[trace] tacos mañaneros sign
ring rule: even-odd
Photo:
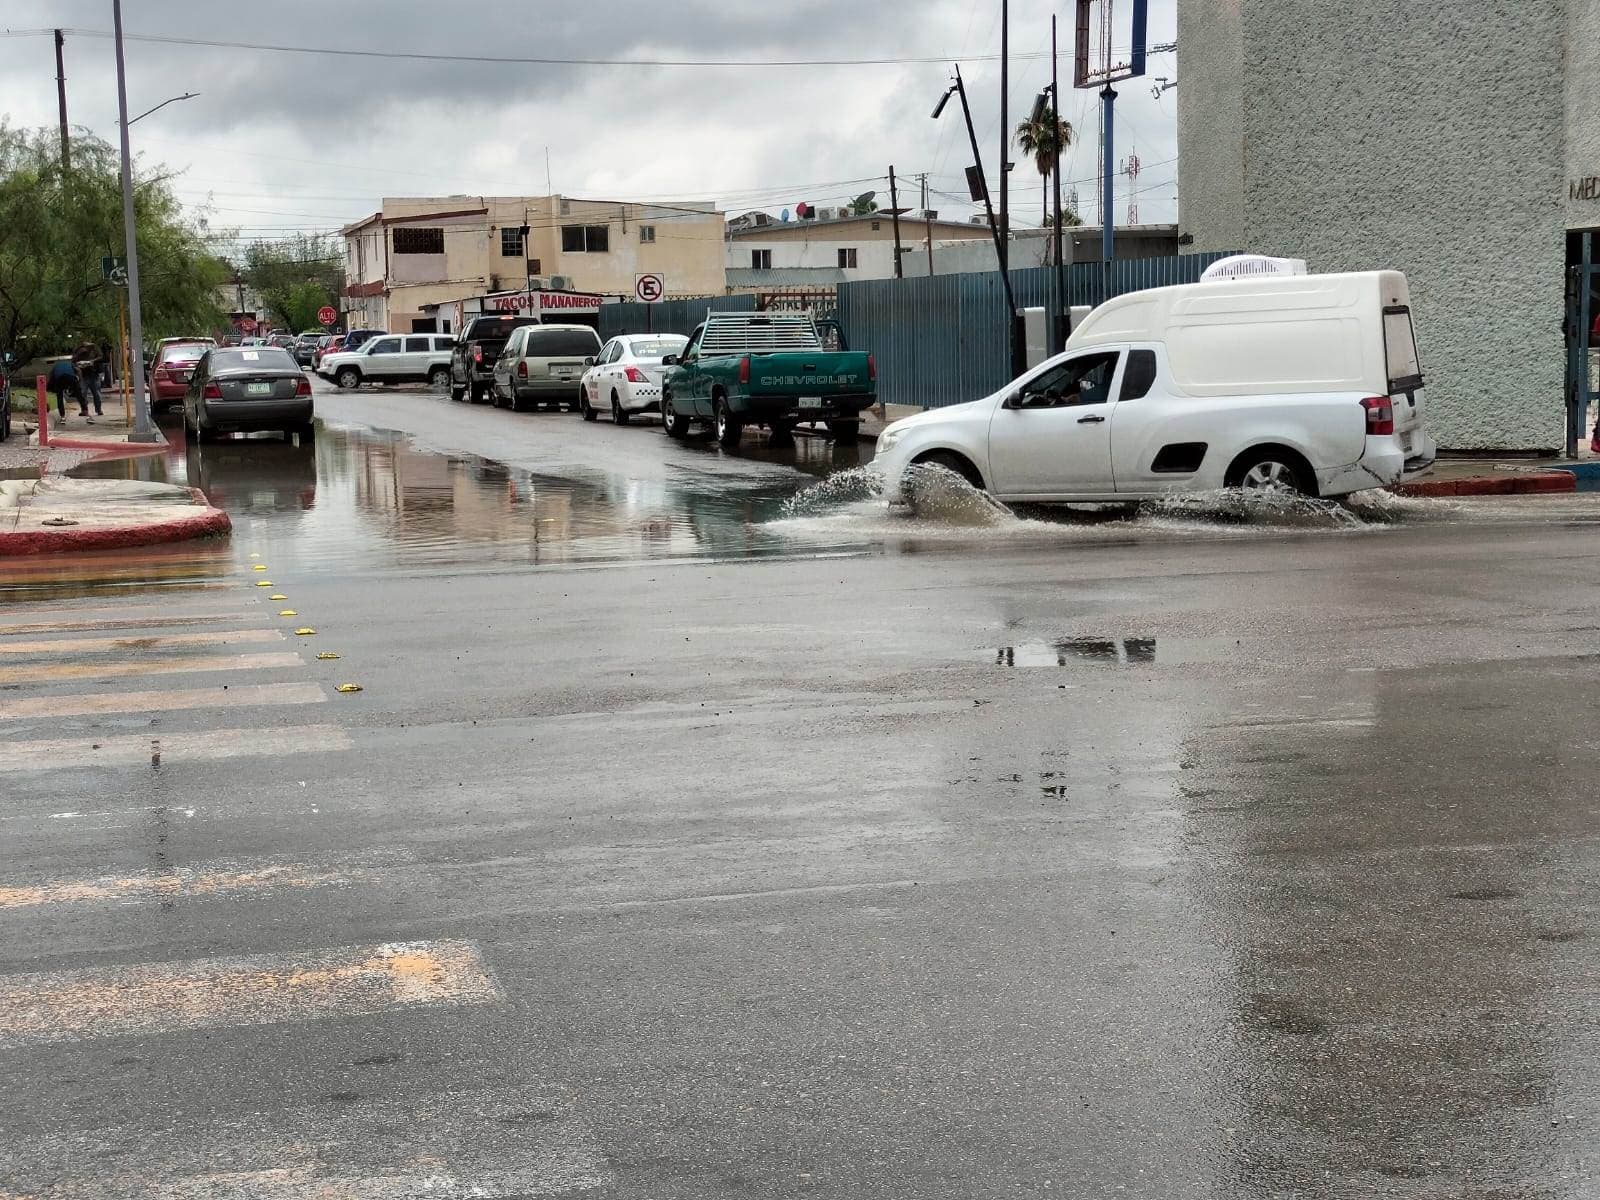
[[[542,316],[561,315],[598,315],[602,297],[596,294],[538,291],[525,291],[516,293],[486,297],[483,303],[484,311],[504,313],[528,313]]]

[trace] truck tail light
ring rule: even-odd
[[[628,382],[635,384],[642,384],[650,382],[648,377],[640,370],[636,367],[630,365],[625,368],[625,377]]]
[[[1395,431],[1392,399],[1387,396],[1375,396],[1361,399],[1360,403],[1365,411],[1366,425],[1367,436],[1393,435]]]
[[[481,346],[477,344],[473,344],[471,348],[472,352],[472,357],[475,364],[480,364],[483,360],[483,355]]]
[[[749,356],[745,356],[740,360],[739,375],[739,382],[742,384],[748,384],[751,376],[751,360]]]
[[[877,378],[877,374],[875,358],[874,354],[869,354],[867,358],[867,372],[869,381],[875,382]]]
[[[516,369],[516,373],[519,378],[525,379],[529,376],[526,361],[519,361]]]
[[[296,381],[295,395],[297,398],[302,397],[307,397],[312,395],[312,388],[309,380],[302,375]]]
[[[219,400],[223,398],[220,386],[215,382],[208,382],[203,389],[203,398]]]

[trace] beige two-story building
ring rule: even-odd
[[[343,305],[346,328],[434,330],[437,318],[426,309],[468,295],[540,287],[633,299],[637,275],[650,272],[662,276],[668,297],[719,295],[724,291],[724,215],[708,202],[646,203],[577,199],[557,196],[385,198],[380,212],[344,228],[347,280]]]

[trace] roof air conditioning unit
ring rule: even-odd
[[[551,275],[549,279],[551,289],[561,291],[575,291],[574,281],[572,277],[563,275]]]
[[[535,275],[530,275],[527,281],[528,289],[534,291],[546,290],[549,286],[549,282],[548,278]]]

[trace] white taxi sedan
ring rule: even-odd
[[[659,412],[664,356],[679,354],[687,344],[687,338],[680,335],[638,334],[612,338],[581,378],[581,409],[585,420],[593,421],[605,411],[617,425],[626,424],[635,413]]]

